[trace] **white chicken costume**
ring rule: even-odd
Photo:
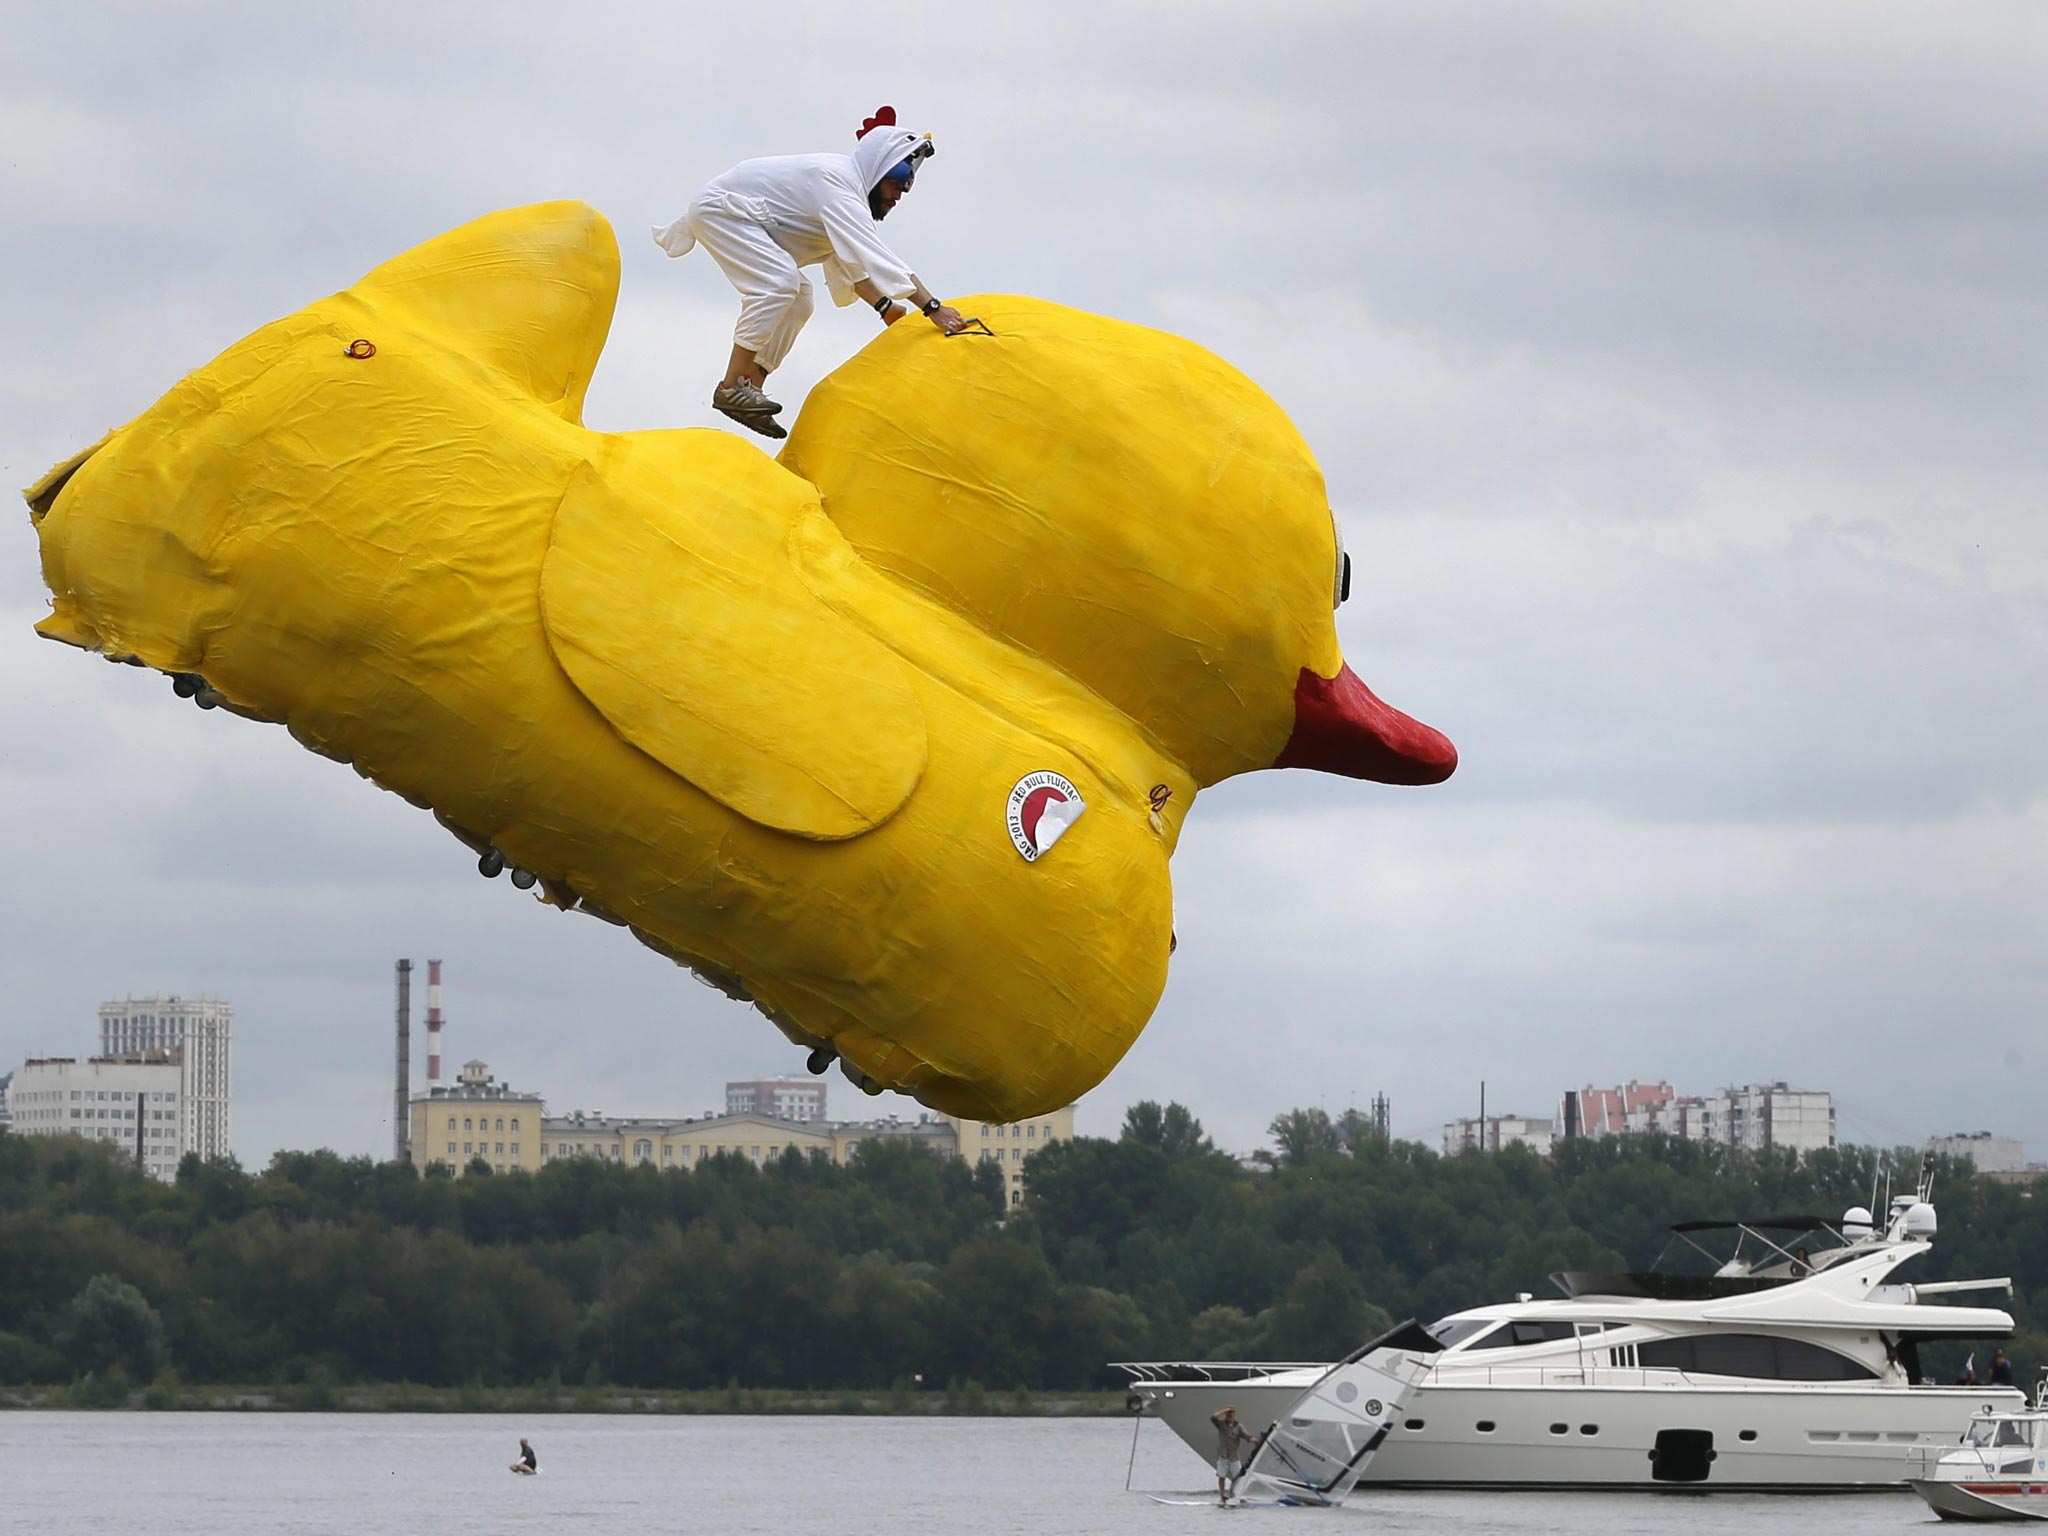
[[[692,199],[686,213],[653,237],[668,255],[679,258],[701,243],[743,297],[734,340],[770,371],[780,366],[813,310],[812,289],[800,268],[821,264],[835,304],[843,307],[855,300],[855,283],[868,278],[891,298],[908,297],[916,286],[911,270],[880,239],[868,196],[890,172],[930,138],[893,124],[893,111],[885,107],[860,133],[853,153],[766,157],[746,160],[709,182]]]

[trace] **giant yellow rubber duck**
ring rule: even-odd
[[[1172,938],[1168,859],[1196,790],[1248,769],[1299,765],[1400,784],[1442,780],[1456,763],[1448,740],[1378,701],[1341,662],[1332,614],[1348,572],[1316,463],[1279,408],[1243,376],[1185,340],[1021,297],[961,300],[994,334],[947,338],[922,325],[891,328],[812,392],[779,462],[723,430],[594,433],[580,415],[616,300],[619,254],[607,222],[580,202],[502,211],[439,237],[243,340],[27,491],[54,606],[42,635],[170,673],[187,696],[265,720],[435,813],[482,856],[559,906],[591,910],[756,1005],[790,1037],[870,1090],[893,1087],[951,1114],[1002,1121],[1070,1104],[1120,1060],[1161,996]]]

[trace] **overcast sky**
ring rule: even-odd
[[[1339,627],[1351,665],[1383,696],[1451,735],[1463,764],[1445,787],[1401,790],[1292,772],[1247,776],[1201,797],[1173,863],[1181,945],[1163,1003],[1136,1048],[1081,1108],[1082,1130],[1110,1135],[1137,1098],[1182,1100],[1227,1147],[1252,1148],[1276,1112],[1391,1097],[1395,1132],[1425,1139],[1476,1106],[1548,1114],[1565,1087],[1667,1077],[1685,1092],[1775,1078],[1834,1092],[1843,1139],[1892,1143],[1985,1128],[2048,1156],[2048,449],[2048,10],[2038,5],[1244,3],[999,7],[613,4],[50,6],[0,0],[13,67],[0,85],[0,466],[19,488],[244,335],[442,230],[503,205],[580,196],[613,219],[625,254],[621,301],[585,419],[601,430],[706,424],[737,301],[707,257],[668,261],[647,239],[705,179],[747,155],[837,149],[882,101],[941,146],[888,235],[938,293],[1024,292],[1189,335],[1247,371],[1290,412],[1321,460],[1358,572]],[[0,1063],[92,1049],[100,1000],[164,990],[234,1003],[236,1151],[253,1166],[284,1145],[388,1154],[393,959],[446,959],[449,1058],[476,1058],[559,1109],[681,1115],[721,1105],[725,1079],[802,1069],[774,1029],[612,929],[488,883],[432,819],[264,726],[193,709],[160,677],[36,639],[45,596],[25,515],[0,547]],[[822,307],[778,382],[789,405],[876,330],[868,310]],[[917,1107],[863,1097],[834,1075],[834,1114]]]

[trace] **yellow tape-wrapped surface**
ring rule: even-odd
[[[607,224],[584,204],[557,203],[499,213],[441,237],[241,342],[29,491],[54,605],[43,634],[171,672],[436,811],[473,842],[540,876],[557,904],[588,906],[756,1001],[794,1040],[835,1048],[856,1078],[974,1118],[1011,1119],[1069,1103],[1108,1072],[1143,1027],[1163,988],[1171,932],[1167,858],[1196,788],[1292,751],[1299,689],[1340,675],[1330,604],[1336,545],[1315,464],[1277,409],[1237,373],[1179,340],[1022,298],[972,299],[997,335],[943,339],[929,325],[897,325],[818,389],[778,463],[722,431],[596,434],[579,417],[617,295],[617,249]]]

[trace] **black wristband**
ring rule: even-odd
[[[873,306],[878,314],[886,318],[895,301],[886,295],[874,301]]]
[[[939,308],[943,306],[944,301],[936,297],[932,297],[928,302],[921,306],[921,313],[928,316]]]

